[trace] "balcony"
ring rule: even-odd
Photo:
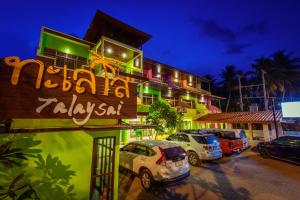
[[[105,37],[102,37],[98,43],[96,45],[95,49],[97,53],[112,64],[120,68],[121,71],[131,74],[133,74],[136,72],[140,72],[141,74],[143,67],[143,58],[142,51],[138,49],[132,47],[116,41]]]
[[[65,65],[67,65],[69,69],[74,69],[79,68],[83,66],[87,65],[87,59],[82,57],[69,54],[55,50],[56,49],[45,48],[42,56],[49,58],[48,60],[53,60],[53,63],[49,63],[49,64],[57,66],[62,67]]]

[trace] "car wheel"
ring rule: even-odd
[[[270,157],[270,154],[264,149],[260,149],[260,152],[259,150],[261,157],[262,157],[266,159]]]
[[[152,189],[153,185],[153,178],[151,172],[147,169],[143,169],[140,174],[141,183],[143,187],[146,191],[150,191]]]
[[[189,163],[193,166],[197,166],[201,164],[201,162],[198,156],[195,152],[190,152],[188,153],[188,157]]]

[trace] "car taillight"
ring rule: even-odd
[[[165,165],[166,164],[166,160],[167,160],[164,152],[162,148],[160,146],[159,149],[161,153],[162,156],[156,161],[156,164],[161,165]]]
[[[213,150],[212,146],[204,145],[204,149],[207,151],[212,151]]]

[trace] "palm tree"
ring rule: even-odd
[[[222,80],[219,83],[224,90],[228,96],[226,107],[226,112],[228,111],[228,107],[230,103],[231,98],[233,91],[237,89],[236,79],[239,72],[235,68],[235,66],[229,65],[228,67],[227,65],[224,71],[223,69],[220,75]]]
[[[269,58],[263,57],[256,59],[254,64],[250,66],[255,70],[246,73],[250,74],[254,74],[257,81],[257,83],[261,83],[262,77],[262,73],[264,73],[266,85],[267,94],[268,98],[271,95],[276,96],[280,91],[282,94],[283,101],[284,99],[286,91],[292,92],[297,90],[297,87],[293,86],[298,84],[300,80],[300,67],[299,63],[300,59],[298,58],[291,58],[292,53],[287,53],[284,51],[277,51]]]
[[[288,54],[284,51],[277,51],[272,55],[273,61],[273,68],[278,70],[275,70],[279,73],[273,78],[277,78],[278,86],[279,91],[282,93],[282,100],[284,100],[286,92],[287,90],[290,94],[292,91],[296,91],[300,89],[296,87],[292,87],[298,84],[300,80],[300,58],[292,58],[290,57],[294,54],[290,52]]]

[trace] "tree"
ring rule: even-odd
[[[293,92],[297,92],[297,87],[294,85],[298,85],[300,81],[300,67],[299,63],[300,59],[298,58],[290,58],[294,53],[287,53],[284,51],[276,51],[270,58],[264,57],[255,60],[255,62],[250,66],[255,70],[247,73],[255,75],[257,82],[261,82],[262,78],[262,74],[264,71],[265,80],[266,84],[267,96],[271,95],[275,96],[280,92],[284,101],[287,90],[290,94]]]
[[[156,125],[155,130],[159,133],[169,133],[171,132],[179,126],[182,120],[183,114],[177,111],[176,108],[172,107],[167,101],[163,99],[159,99],[159,100],[155,102],[151,105],[149,109],[149,113],[146,119],[146,123],[149,124]]]
[[[31,184],[27,183],[24,179],[24,173],[20,173],[16,176],[15,176],[11,179],[8,174],[4,173],[4,174],[1,173],[1,178],[5,179],[6,178],[10,179],[11,181],[6,185],[0,185],[0,199],[17,199],[21,200],[26,199],[39,199],[39,198],[36,192],[32,187]],[[7,141],[7,142],[0,144],[0,164],[2,164],[2,166],[0,166],[1,171],[4,169],[6,171],[16,166],[22,167],[22,162],[23,160],[27,160],[27,155],[22,152],[22,149],[18,148],[13,148],[13,141]]]
[[[293,53],[287,53],[284,51],[277,51],[272,55],[273,61],[273,68],[278,70],[275,71],[278,71],[277,78],[274,75],[274,79],[277,79],[278,90],[281,92],[282,96],[282,100],[284,100],[287,90],[290,94],[292,91],[296,91],[300,89],[292,86],[299,84],[300,79],[300,58],[292,58]]]
[[[227,113],[228,109],[231,99],[232,94],[237,88],[237,83],[236,85],[237,77],[237,76],[239,72],[235,68],[235,66],[229,65],[228,67],[227,65],[224,71],[223,69],[220,75],[221,76],[221,80],[219,84],[221,84],[221,86],[224,90],[222,91],[226,92],[227,95],[228,93],[228,97],[226,107],[226,111]]]

